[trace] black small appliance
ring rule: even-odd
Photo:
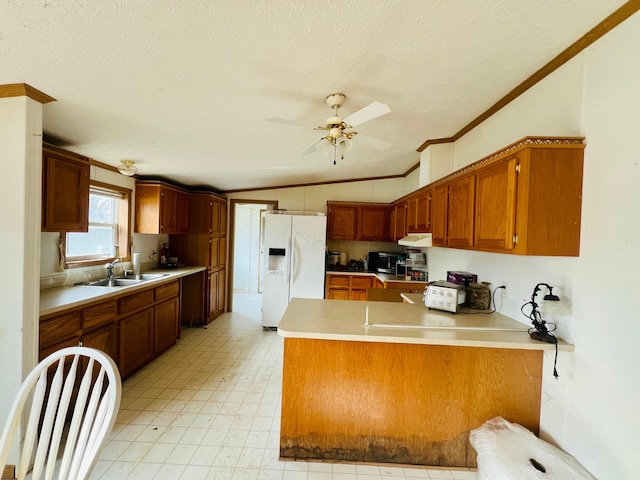
[[[394,274],[396,273],[396,265],[398,258],[398,253],[382,252],[369,252],[369,270],[374,272]]]

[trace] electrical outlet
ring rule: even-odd
[[[508,283],[506,282],[501,282],[501,297],[505,298],[506,296],[507,298]]]

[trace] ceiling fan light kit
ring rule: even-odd
[[[333,162],[335,166],[338,155],[344,160],[344,153],[351,149],[351,140],[358,132],[349,130],[349,129],[390,112],[390,108],[386,105],[376,101],[361,109],[343,120],[338,114],[338,110],[343,104],[346,99],[346,95],[339,93],[332,93],[325,98],[326,104],[334,110],[334,115],[327,118],[323,124],[314,128],[328,133],[319,138],[299,154],[306,155],[314,152],[321,141],[326,140],[324,144],[333,149]],[[380,150],[387,150],[392,145],[387,142],[370,137],[366,137],[367,141],[361,142]],[[288,120],[269,117],[264,120],[276,123],[292,125],[297,125]]]

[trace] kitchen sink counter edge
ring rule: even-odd
[[[348,341],[437,345],[533,350],[555,350],[555,345],[529,339],[527,325],[499,313],[483,314],[460,313],[456,314],[428,309],[422,304],[391,302],[364,302],[293,298],[278,326],[278,333],[285,338],[299,338]],[[574,351],[574,346],[559,339],[558,351]],[[368,324],[364,325],[368,310]]]
[[[147,280],[131,285],[115,287],[93,286],[89,285],[57,287],[40,291],[40,304],[39,313],[41,317],[71,308],[77,307],[100,300],[126,295],[136,291],[170,282],[182,277],[207,270],[203,265],[194,267],[186,267],[169,270],[154,270],[142,273],[153,274],[162,273],[163,277]]]

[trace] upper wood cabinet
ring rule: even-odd
[[[473,246],[475,195],[475,175],[469,174],[450,182],[448,186],[448,212],[447,235],[447,246],[465,248]]]
[[[431,222],[432,242],[433,246],[447,246],[448,208],[448,185],[444,184],[434,188],[431,197],[430,214]]]
[[[327,201],[327,239],[333,240],[386,241],[389,220],[389,205],[380,203],[354,202],[343,202]]]
[[[385,241],[387,237],[387,232],[389,208],[385,205],[379,206],[375,206],[359,205],[358,210],[357,235],[357,240],[370,241]]]
[[[43,150],[42,206],[42,231],[88,232],[90,168],[88,159],[71,153],[67,153],[57,148],[45,146]]]
[[[561,256],[579,256],[584,145],[581,138],[555,138],[527,137],[435,183],[431,201],[431,219],[434,245],[522,255]]]
[[[188,233],[189,229],[189,209],[190,201],[189,194],[176,188],[157,182],[140,182],[136,184],[135,217],[135,233],[160,234]]]
[[[431,202],[431,189],[420,189],[418,193],[410,197],[407,201],[407,233],[418,233],[431,232],[430,204]]]
[[[476,176],[476,197],[475,202],[476,206],[475,219],[475,245],[478,249],[500,252],[512,252],[514,244],[515,223],[516,181],[518,157],[511,157],[499,161],[477,171]]]
[[[333,240],[357,240],[358,207],[353,204],[338,204],[334,202],[327,202],[327,238]]]
[[[390,206],[387,241],[395,242],[406,235],[407,231],[407,213],[408,205],[406,201],[398,201]]]
[[[525,255],[558,256],[578,256],[580,248],[581,215],[584,145],[580,143],[563,143],[556,145],[541,141],[532,145],[518,153],[516,199],[516,214],[513,253]]]

